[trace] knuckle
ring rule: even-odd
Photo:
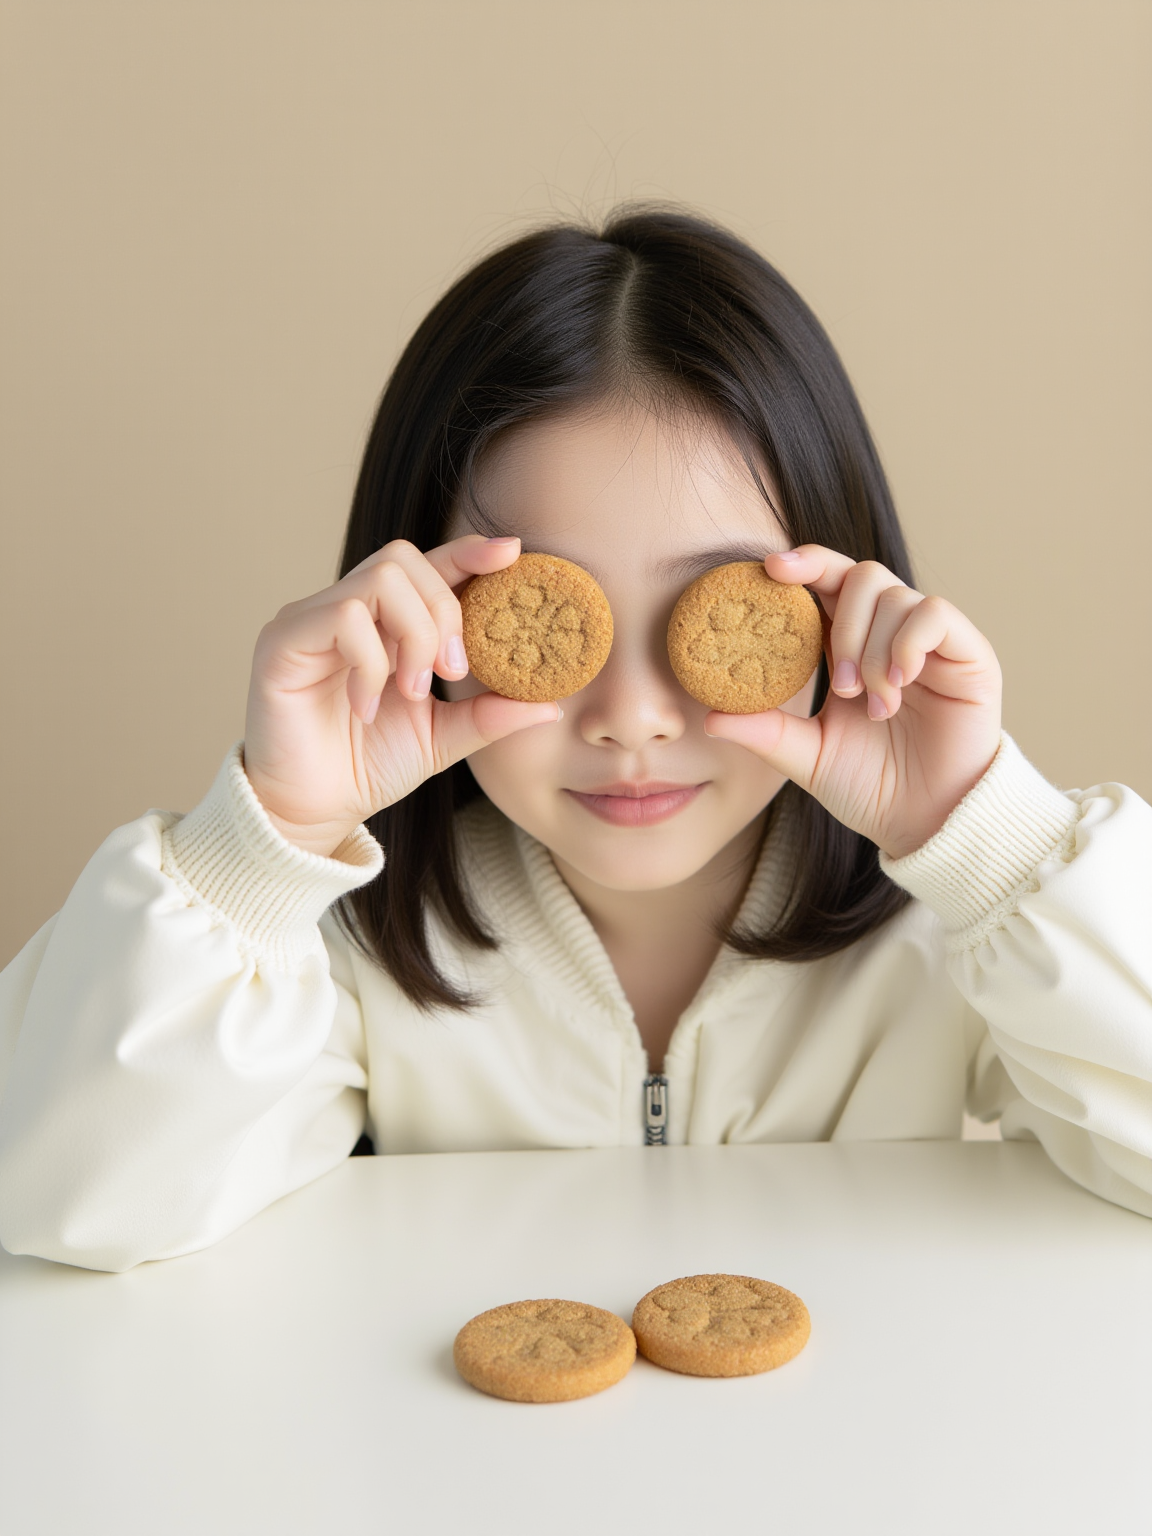
[[[878,605],[888,609],[902,609],[908,605],[908,589],[902,582],[901,584],[884,588],[878,596]]]
[[[399,538],[388,542],[381,551],[388,561],[394,562],[398,556],[420,553],[416,545],[406,538]]]
[[[265,651],[274,650],[288,642],[293,632],[293,628],[298,622],[298,605],[292,604],[284,607],[260,629],[256,644],[257,648]]]
[[[348,595],[339,599],[335,605],[336,615],[340,621],[355,622],[359,617],[360,611],[367,611],[363,602],[360,598]]]
[[[426,610],[422,610],[408,621],[395,625],[396,639],[409,653],[413,648],[421,652],[430,649],[434,651],[439,645],[439,630]]]
[[[458,599],[449,589],[434,594],[428,601],[428,606],[435,619],[441,623],[455,625],[461,611]]]
[[[422,645],[433,650],[439,648],[440,638],[440,630],[430,614],[426,612],[421,619],[418,629],[419,640]]]
[[[862,657],[860,663],[860,671],[862,679],[868,684],[876,684],[886,681],[886,673],[887,669],[882,655],[877,651],[869,649]]]
[[[276,649],[276,635],[270,622],[259,631],[253,650],[253,657],[256,664],[261,666],[265,664],[268,656]]]

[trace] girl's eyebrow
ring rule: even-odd
[[[696,552],[684,556],[669,558],[649,567],[648,574],[662,581],[679,581],[688,582],[719,565],[744,561],[762,563],[769,554],[777,551],[767,542],[763,545],[740,544],[722,546]]]

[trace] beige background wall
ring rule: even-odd
[[[242,733],[252,643],[281,604],[330,584],[361,446],[381,386],[400,347],[442,288],[485,248],[548,212],[598,214],[627,195],[679,199],[727,223],[782,267],[827,324],[865,401],[909,533],[921,587],[957,602],[993,641],[1006,673],[1006,724],[1044,773],[1064,788],[1118,778],[1152,797],[1149,618],[1150,56],[1152,5],[1111,0],[709,0],[705,3],[337,0],[2,3],[3,732],[3,964],[60,904],[92,851],[112,829],[154,805],[187,810],[203,795],[227,746]]]

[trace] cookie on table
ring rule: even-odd
[[[564,699],[587,685],[602,668],[612,646],[613,622],[608,601],[596,580],[582,567],[556,556],[525,552],[507,568],[473,578],[461,593],[464,644],[471,672],[486,687],[509,698],[537,702]]]
[[[453,1354],[456,1368],[465,1381],[484,1392],[506,1400],[535,1403],[569,1401],[596,1393],[621,1380],[634,1362],[637,1344],[632,1330],[615,1314],[584,1303],[555,1299],[519,1301],[485,1311],[467,1322],[455,1338]]]
[[[735,562],[708,571],[686,589],[675,605],[668,627],[668,653],[678,681],[691,696],[711,708],[734,714],[758,713],[778,706],[802,689],[820,661],[823,641],[820,609],[803,585],[778,583],[768,576],[761,562]]]
[[[657,1365],[685,1374],[713,1377],[732,1377],[760,1373],[777,1367],[796,1356],[810,1337],[810,1317],[803,1300],[777,1284],[745,1276],[709,1274],[687,1277],[658,1286],[644,1296],[633,1311],[632,1326],[640,1353]]]

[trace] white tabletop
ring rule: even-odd
[[[0,1527],[16,1536],[80,1532],[212,1536],[368,1531],[556,1536],[596,1533],[869,1533],[1147,1536],[1152,1524],[1152,1223],[1083,1192],[1057,1172],[1036,1145],[961,1142],[649,1149],[360,1158],[287,1198],[211,1250],[112,1276],[0,1254]],[[665,1279],[716,1271],[756,1275],[797,1291],[812,1314],[811,1342],[789,1365],[757,1377],[708,1381],[665,1372],[640,1359],[621,1384],[576,1403],[533,1406],[496,1401],[462,1384],[451,1363],[453,1335],[470,1316],[505,1301],[547,1296],[587,1301],[628,1317],[639,1296]]]

